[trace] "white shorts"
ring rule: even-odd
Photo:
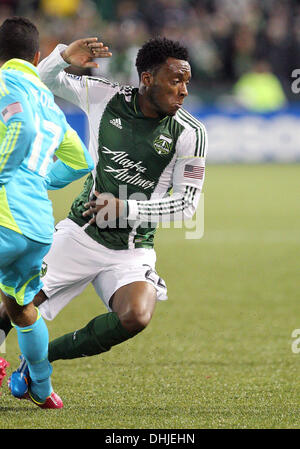
[[[93,285],[96,292],[110,312],[109,301],[113,294],[121,287],[136,281],[146,281],[152,284],[156,288],[158,300],[167,300],[167,290],[165,282],[155,272],[156,255],[154,249],[147,249],[143,248],[120,250],[111,250],[98,243],[85,233],[83,229],[71,220],[67,218],[56,225],[56,230],[51,248],[44,260],[47,266],[46,274],[42,279],[44,285],[43,290],[49,299],[39,306],[42,315],[46,320],[51,320],[75,297],[82,293],[89,283]]]

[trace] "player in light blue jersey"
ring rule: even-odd
[[[63,113],[54,102],[53,94],[41,81],[36,67],[39,60],[38,32],[35,26],[26,18],[14,17],[4,21],[0,28],[0,125],[0,287],[2,299],[8,314],[17,331],[20,349],[29,367],[30,383],[28,391],[19,393],[19,397],[29,399],[42,408],[61,408],[63,404],[58,395],[52,389],[50,377],[52,368],[48,360],[48,331],[43,319],[33,304],[33,298],[43,285],[40,278],[43,258],[50,249],[54,227],[54,222],[51,202],[48,198],[47,190],[60,188],[81,177],[93,169],[93,163],[86,148],[75,131],[70,128]],[[11,389],[13,394],[18,395],[13,389],[11,379]],[[58,159],[54,163],[54,154]]]

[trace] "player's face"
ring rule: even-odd
[[[187,86],[191,77],[191,69],[189,63],[186,61],[173,58],[168,58],[165,64],[162,65],[153,76],[153,81],[151,86],[148,91],[148,97],[159,115],[167,115],[171,116],[175,114],[182,105],[186,96],[188,95],[188,91]]]

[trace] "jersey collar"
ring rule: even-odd
[[[21,71],[28,74],[33,75],[39,78],[39,74],[37,69],[34,65],[29,62],[22,59],[14,58],[7,61],[2,65],[1,70],[9,70],[9,69]]]
[[[136,88],[136,90],[133,94],[133,108],[136,116],[139,117],[145,118],[145,117],[141,110],[138,99],[138,91]]]

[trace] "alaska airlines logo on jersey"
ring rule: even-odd
[[[158,154],[163,155],[169,154],[172,148],[172,143],[173,141],[171,137],[166,135],[162,134],[156,138],[153,143],[154,147]]]
[[[107,165],[104,169],[105,172],[112,174],[114,178],[120,181],[130,184],[139,186],[146,190],[154,187],[156,183],[145,178],[141,175],[147,172],[147,168],[142,165],[142,161],[133,161],[125,151],[113,151],[103,145],[102,153],[110,156],[111,161],[117,163],[120,168],[113,166]]]

